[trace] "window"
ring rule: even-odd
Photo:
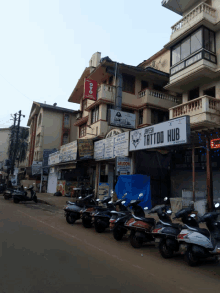
[[[163,122],[169,120],[169,112],[166,112],[162,111],[153,109],[151,111],[151,124],[155,124]]]
[[[181,59],[184,59],[190,55],[190,38],[187,38],[186,40],[181,43]]]
[[[85,110],[87,107],[87,99],[85,99],[84,101],[83,99],[82,106],[82,111],[86,111]]]
[[[42,114],[40,112],[40,115],[38,117],[38,126],[42,125],[41,124],[42,118]]]
[[[200,96],[199,93],[199,88],[196,88],[190,91],[189,92],[189,101],[190,101],[199,97]]]
[[[127,108],[122,108],[121,112],[122,111],[129,113],[132,113],[133,115],[134,111],[134,110]]]
[[[79,137],[82,137],[86,135],[86,130],[87,124],[85,123],[86,124],[82,124],[79,128]]]
[[[69,142],[69,138],[67,133],[65,133],[64,132],[63,137],[62,145],[67,144]]]
[[[110,114],[109,111],[111,109],[113,109],[113,105],[111,104],[107,104],[106,118],[106,120],[107,122]]]
[[[123,79],[122,91],[127,92],[133,94],[135,94],[135,77],[131,75],[123,74],[122,73]]]
[[[141,91],[149,87],[149,85],[147,81],[143,81],[142,79],[141,84]]]
[[[70,115],[66,114],[64,116],[64,127],[69,127],[69,116]]]
[[[191,54],[202,48],[202,29],[199,30],[193,34],[192,33],[191,40]]]
[[[214,52],[215,52],[215,37],[214,32],[213,32],[206,28],[204,28],[204,48],[209,51]]]
[[[153,89],[159,91],[164,91],[163,87],[157,84],[153,84]]]
[[[207,95],[215,98],[216,97],[215,92],[215,87],[214,87],[204,90],[204,95]]]
[[[91,124],[92,124],[98,121],[99,119],[99,107],[100,106],[96,107],[92,110],[91,115]]]
[[[113,76],[110,76],[109,79],[109,85],[113,85]]]
[[[172,50],[172,65],[176,64],[177,63],[181,60],[180,57],[180,45],[178,46]]]
[[[143,109],[141,110],[139,110],[139,125],[143,124]]]

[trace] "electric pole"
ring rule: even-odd
[[[11,130],[11,141],[9,153],[10,167],[11,167],[10,170],[12,167],[12,158],[14,150],[15,134],[15,130],[17,118],[17,113],[14,114],[14,119],[10,119],[15,121],[14,122],[14,123]]]

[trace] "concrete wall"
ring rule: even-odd
[[[9,143],[9,139],[10,129],[6,128],[2,128],[1,130],[0,128],[0,161],[2,161],[8,158],[7,152],[8,150]]]
[[[164,72],[169,73],[170,67],[170,51],[167,51],[160,56],[154,59],[153,61],[155,61],[155,67],[153,67],[159,70]],[[145,67],[151,66],[152,68],[152,61],[148,63],[146,63]]]

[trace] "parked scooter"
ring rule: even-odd
[[[5,185],[7,184],[1,183],[0,184],[0,193],[4,193],[4,191],[5,191],[7,186]]]
[[[124,200],[127,194],[126,192],[123,197],[120,199],[118,199],[114,204],[113,201],[108,201],[109,207],[107,210],[100,210],[95,213],[94,218],[94,225],[96,232],[101,233],[105,231],[110,225],[110,221],[112,214],[112,213],[116,212],[116,207],[118,206],[120,211],[127,211],[127,209],[122,203]]]
[[[198,227],[196,228],[186,224],[178,236],[177,239],[180,245],[180,252],[185,255],[185,259],[190,266],[197,266],[201,259],[204,259],[210,257],[216,257],[219,261],[220,257],[220,222],[216,220],[220,214],[220,212],[215,211],[206,213],[200,218],[199,222],[205,222],[207,227],[210,230],[200,228]],[[218,209],[220,207],[219,203],[215,203],[215,209]],[[195,216],[195,214],[191,216]],[[175,216],[178,217],[178,215]]]
[[[33,190],[34,186],[31,186],[28,188],[25,187],[25,190],[26,188],[28,192],[29,190],[31,194],[30,198],[28,195],[27,197],[27,191],[26,193],[18,190],[19,191],[14,191],[12,194],[12,196],[14,203],[19,203],[21,201],[34,201],[36,203],[38,202],[36,194],[37,193]]]
[[[165,206],[158,210],[157,207],[153,208],[150,212],[151,213],[157,212],[159,219],[159,225],[156,225],[155,229],[152,232],[153,237],[155,238],[155,242],[156,246],[159,245],[159,250],[162,257],[167,258],[171,258],[173,255],[173,253],[178,251],[179,249],[179,244],[177,240],[177,237],[180,232],[183,226],[177,223],[172,223],[170,216],[173,212],[171,210],[167,210]],[[190,216],[190,213],[192,213],[194,209],[193,207],[188,207],[190,208],[186,208],[182,209],[176,213],[177,217],[179,214],[185,224],[189,224],[193,227],[198,227],[198,223],[195,220],[195,219]]]
[[[13,188],[8,188],[7,186],[3,193],[4,199],[7,200],[12,198],[12,195],[15,191],[15,193],[17,192],[21,193],[25,195],[27,195],[27,193],[25,189],[23,188],[23,184],[20,188],[17,189]]]
[[[70,224],[74,224],[76,220],[80,219],[82,214],[81,213],[81,212],[85,207],[96,206],[96,203],[94,199],[94,194],[89,194],[91,195],[88,195],[84,198],[81,197],[81,195],[75,203],[68,201],[65,203],[69,204],[64,208],[66,221]]]

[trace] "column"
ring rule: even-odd
[[[206,152],[207,156],[206,161],[206,165],[207,183],[207,196],[208,210],[209,212],[212,211],[213,207],[213,189],[212,172],[211,158],[210,149],[210,139],[207,134],[206,137]]]

